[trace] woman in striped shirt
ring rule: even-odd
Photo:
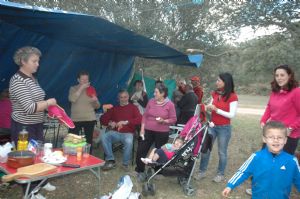
[[[43,129],[44,111],[51,105],[56,105],[56,99],[52,98],[45,100],[45,91],[41,88],[33,74],[36,73],[39,66],[39,61],[41,54],[40,50],[34,47],[27,46],[21,48],[16,51],[13,58],[15,63],[19,66],[19,70],[12,77],[10,81],[9,89],[10,97],[12,104],[13,109],[11,117],[11,130],[12,142],[13,140],[16,144],[18,140],[18,135],[20,131],[25,127],[29,134],[29,139],[33,139],[37,140],[44,141],[43,133]],[[49,191],[55,190],[55,186],[51,185],[48,182],[43,188]],[[31,198],[44,198],[41,194],[37,194]],[[32,189],[37,185],[31,184],[33,185],[29,188]]]
[[[39,140],[43,141],[43,128],[44,112],[48,107],[50,105],[56,105],[56,100],[52,98],[45,100],[45,93],[38,83],[37,79],[35,78],[33,74],[36,73],[39,66],[39,61],[41,53],[37,48],[33,47],[22,47],[15,52],[14,57],[14,62],[19,65],[19,69],[16,74],[11,77],[9,88],[10,98],[12,102],[13,111],[11,116],[12,118],[11,133],[12,131],[12,139],[16,144],[18,140],[18,135],[22,128],[26,128],[29,134],[29,139]]]

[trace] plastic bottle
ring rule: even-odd
[[[44,156],[48,156],[52,153],[53,145],[52,143],[45,143],[44,146]]]
[[[80,161],[82,158],[82,147],[78,147],[76,148],[77,154],[77,161]]]
[[[24,126],[23,129],[19,134],[18,137],[17,150],[19,151],[23,150],[27,150],[28,144],[28,132]]]

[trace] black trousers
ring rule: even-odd
[[[143,140],[139,139],[138,144],[137,152],[136,157],[136,166],[135,171],[140,172],[144,172],[145,168],[145,164],[141,161],[141,158],[145,158],[147,155],[149,150],[154,142],[155,148],[159,148],[168,142],[169,136],[169,132],[159,132],[147,130],[145,130],[145,140]]]
[[[297,147],[299,138],[294,138],[288,137],[287,140],[287,142],[284,147],[283,150],[288,153],[294,155],[295,152]]]
[[[87,141],[87,143],[91,144],[90,153],[92,153],[93,135],[94,129],[96,122],[97,121],[82,121],[80,122],[74,122],[75,126],[75,128],[73,129],[69,129],[69,132],[72,133],[79,135],[79,133],[83,130],[82,134],[83,133],[84,133]]]

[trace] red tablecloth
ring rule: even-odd
[[[54,176],[61,175],[71,173],[92,168],[99,167],[103,165],[105,161],[100,159],[96,157],[91,155],[88,157],[82,157],[80,161],[78,161],[76,156],[70,155],[69,155],[66,162],[64,163],[69,164],[76,164],[80,165],[80,168],[73,168],[67,167],[57,166],[57,170],[54,172],[49,173],[43,176],[49,177],[47,176],[50,175],[56,175]],[[17,172],[17,169],[12,168],[7,166],[7,164],[5,163],[0,163],[1,170],[8,174],[13,174]],[[39,163],[42,162],[39,157],[36,157],[35,163]],[[24,179],[25,180],[27,178],[21,178],[22,180]]]

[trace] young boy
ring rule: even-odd
[[[172,144],[168,143],[164,145],[159,149],[154,148],[151,152],[148,158],[141,158],[142,162],[143,162],[146,164],[152,163],[154,162],[163,163],[163,164],[170,160],[177,150],[180,149],[184,142],[183,138],[177,137],[175,140],[174,144]]]
[[[255,199],[269,198],[276,199],[288,199],[291,191],[292,184],[294,184],[300,193],[300,170],[299,165],[295,157],[283,151],[282,150],[287,140],[287,130],[283,123],[271,121],[266,124],[263,128],[263,141],[266,145],[265,148],[251,155],[249,159],[241,166],[237,172],[228,182],[227,187],[223,190],[222,195],[227,198],[232,190],[251,176],[253,177],[252,182],[252,198]]]

